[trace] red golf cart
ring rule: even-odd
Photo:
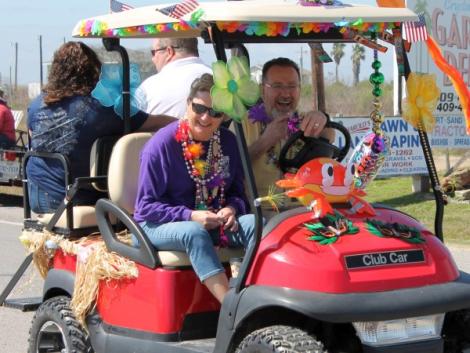
[[[239,275],[231,280],[231,288],[221,306],[199,282],[185,253],[155,250],[132,216],[137,185],[139,151],[151,134],[125,134],[112,146],[97,148],[104,155],[111,153],[109,161],[105,158],[98,176],[69,182],[69,200],[44,222],[33,221],[26,201],[25,210],[25,232],[47,233],[57,237],[52,243],[44,242],[49,254],[43,296],[38,303],[31,304],[30,308],[37,309],[30,333],[29,352],[166,353],[330,352],[367,353],[409,352],[436,353],[464,352],[470,345],[470,274],[460,272],[443,242],[442,221],[444,203],[426,133],[418,129],[436,201],[436,219],[434,231],[429,230],[413,217],[384,205],[372,205],[374,216],[357,213],[350,202],[332,202],[333,213],[319,220],[309,207],[299,207],[280,213],[263,226],[262,214],[243,131],[239,123],[234,123],[248,188],[256,220],[256,243],[244,253]],[[150,6],[79,21],[73,35],[82,38],[103,38],[105,49],[120,52],[125,73],[129,66],[126,50],[120,45],[120,38],[180,37],[199,36],[213,45],[218,60],[227,61],[226,49],[232,49],[232,55],[247,54],[244,43],[331,43],[376,40],[391,41],[395,48],[403,76],[408,77],[410,70],[401,34],[402,23],[417,21],[417,15],[407,8],[384,8],[305,0],[298,3],[288,2],[243,1],[201,3],[198,9],[178,20],[161,12],[162,6]],[[99,282],[95,298],[82,323],[70,307],[77,284],[78,263],[82,263],[80,252],[61,247],[62,241],[75,242],[98,229],[107,250],[132,263],[137,271],[121,278],[105,278]],[[307,140],[302,157],[287,160],[290,167],[299,168],[317,155],[311,152],[319,146],[332,159],[341,160],[349,150],[348,143],[340,148],[315,139]],[[98,181],[108,190],[109,199],[102,199],[92,206],[73,206],[73,192],[82,183],[94,183]],[[124,227],[137,237],[141,246],[137,249],[122,241],[120,233]],[[123,92],[125,119],[129,118],[129,76],[124,75]],[[222,263],[241,255],[239,250],[219,249]],[[337,124],[333,125],[349,141],[348,131]],[[334,236],[322,232],[323,228],[342,230]],[[332,162],[331,173],[342,168]]]

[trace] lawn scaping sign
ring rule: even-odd
[[[427,170],[418,134],[413,127],[400,117],[386,117],[381,126],[383,131],[390,141],[390,154],[386,159],[378,175],[383,176],[427,174]],[[438,117],[433,132],[428,134],[430,143],[432,148],[455,148],[470,147],[470,136],[465,135],[465,123],[462,115],[451,115],[450,116]],[[370,119],[365,117],[355,117],[353,118],[335,118],[334,121],[341,123],[349,130],[352,138],[352,150],[361,140],[364,136],[372,130],[372,123]],[[337,134],[335,144],[342,147],[344,144],[344,139],[341,134]]]

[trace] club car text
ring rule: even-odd
[[[408,250],[406,251],[398,251],[388,252],[372,253],[356,255],[346,256],[345,259],[347,268],[351,269],[369,267],[404,264],[421,262],[425,262],[424,254],[422,250]]]

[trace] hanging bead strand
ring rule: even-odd
[[[384,163],[385,159],[389,152],[389,140],[381,129],[381,125],[383,121],[383,116],[381,112],[382,105],[380,99],[382,95],[382,90],[381,86],[384,82],[384,75],[379,71],[381,67],[381,63],[378,58],[378,51],[374,49],[374,59],[372,65],[374,71],[370,76],[369,80],[373,87],[372,91],[373,99],[373,109],[370,114],[370,118],[372,122],[372,131],[363,137],[361,141],[356,147],[353,152],[350,160],[354,163],[356,170],[354,182],[357,188],[364,189],[375,177]],[[376,41],[376,34],[372,33],[372,40]]]
[[[381,113],[382,105],[380,98],[383,92],[381,86],[384,82],[384,75],[379,71],[382,65],[378,57],[378,51],[374,49],[374,59],[372,63],[372,67],[374,71],[369,78],[370,83],[373,85],[372,93],[374,97],[373,102],[373,110],[370,115],[370,117],[373,123],[372,128],[373,132],[378,135],[382,135],[381,125],[383,121],[383,114]],[[376,33],[372,33],[372,40],[376,41]]]

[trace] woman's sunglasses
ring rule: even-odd
[[[213,108],[210,108],[204,105],[192,102],[192,110],[197,114],[203,114],[207,112],[210,117],[216,118],[220,118],[224,115],[222,114],[224,113],[215,111]]]

